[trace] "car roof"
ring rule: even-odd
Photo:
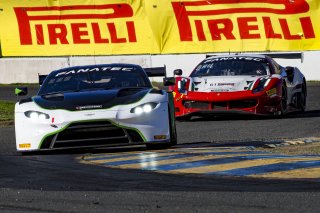
[[[218,58],[233,57],[247,57],[258,58],[267,59],[268,57],[268,56],[261,54],[228,54],[228,55],[226,54],[224,55],[214,55],[207,58],[206,59]]]
[[[112,63],[108,64],[98,64],[88,65],[74,66],[66,67],[56,70],[53,71],[49,74],[54,73],[52,74],[59,73],[64,71],[75,70],[91,68],[99,68],[108,66],[111,67],[118,67],[116,66],[122,67],[126,67],[142,69],[143,71],[143,68],[139,65],[135,64],[123,63]]]

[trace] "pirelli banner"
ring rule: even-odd
[[[183,53],[232,52],[263,51],[289,51],[320,50],[320,5],[319,0],[106,0],[0,0],[0,33],[2,56],[52,56],[75,55],[109,55],[132,54],[160,54]]]

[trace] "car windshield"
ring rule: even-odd
[[[151,87],[151,84],[148,78],[142,69],[135,67],[109,66],[103,67],[77,67],[69,69],[51,73],[44,82],[39,91],[38,95],[42,95],[56,93],[62,93],[72,91],[92,90],[103,89],[120,88],[131,87],[136,88],[147,87]]]
[[[267,75],[271,72],[270,71],[269,65],[266,60],[262,58],[242,57],[226,57],[224,58],[209,58],[200,63],[191,74],[191,77],[208,76],[235,76],[252,75],[256,76]]]

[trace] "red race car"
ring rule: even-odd
[[[173,74],[178,75],[175,86],[171,87],[174,95],[175,111],[177,119],[183,120],[187,120],[194,116],[202,116],[214,114],[244,113],[262,115],[284,115],[288,112],[296,110],[304,111],[306,107],[306,98],[307,94],[306,79],[297,67],[282,67],[267,55],[254,55],[234,55],[214,56],[204,59],[192,72],[189,77],[181,77],[182,70],[175,70]]]

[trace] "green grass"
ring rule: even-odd
[[[4,101],[0,101],[0,122],[3,121],[12,121],[14,118],[14,107],[15,103],[11,102]]]
[[[14,83],[10,84],[0,84],[0,86],[37,86],[40,84],[36,83]]]

